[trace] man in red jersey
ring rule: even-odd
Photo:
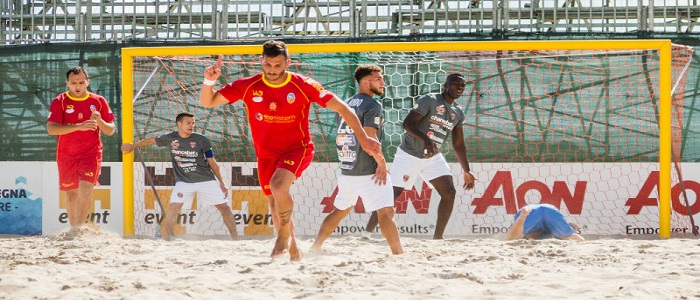
[[[311,163],[314,153],[314,146],[311,140],[309,130],[309,111],[313,102],[339,113],[355,133],[363,149],[371,155],[381,153],[381,143],[367,135],[357,117],[347,104],[316,81],[306,76],[288,71],[287,67],[291,64],[285,43],[279,41],[269,41],[263,44],[263,51],[260,60],[264,72],[253,76],[236,80],[216,91],[212,88],[221,74],[222,55],[215,65],[208,67],[204,72],[204,80],[200,95],[200,103],[207,108],[227,104],[242,100],[245,104],[258,161],[258,172],[260,184],[268,200],[278,238],[270,256],[275,257],[289,251],[291,261],[301,260],[302,254],[296,244],[292,219],[294,202],[289,190],[294,182]]]
[[[103,147],[100,137],[100,132],[110,136],[115,132],[114,116],[104,97],[87,91],[89,80],[87,71],[81,67],[74,67],[66,72],[68,91],[59,95],[53,99],[50,105],[50,111],[47,121],[47,128],[48,134],[58,136],[57,143],[56,157],[59,173],[60,190],[65,191],[67,196],[66,208],[70,225],[70,232],[72,236],[78,233],[81,226],[85,223],[92,205],[92,191],[97,182],[100,173]]]

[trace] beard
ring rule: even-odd
[[[377,88],[371,87],[370,90],[372,92],[376,95],[380,96],[380,97],[384,95],[384,89],[382,88]]]

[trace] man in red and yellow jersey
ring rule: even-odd
[[[287,67],[291,64],[286,45],[280,41],[268,41],[263,46],[263,50],[260,60],[263,72],[253,76],[236,80],[216,91],[212,88],[221,74],[222,57],[220,55],[218,62],[205,70],[203,86],[200,93],[200,103],[207,108],[232,103],[240,100],[245,103],[249,122],[258,160],[258,173],[261,186],[268,199],[277,235],[277,240],[270,256],[274,257],[289,252],[291,261],[299,261],[303,255],[296,245],[292,219],[294,201],[289,191],[292,184],[311,163],[314,153],[314,146],[311,140],[309,130],[309,114],[312,103],[316,103],[339,113],[355,133],[363,149],[371,155],[381,153],[381,143],[367,135],[353,110],[343,101],[316,81],[306,76],[288,71]]]
[[[59,95],[53,99],[50,105],[50,111],[47,121],[48,134],[58,136],[57,143],[56,157],[59,173],[60,190],[66,192],[67,198],[67,212],[71,229],[71,235],[78,234],[81,226],[85,223],[92,204],[92,191],[97,182],[100,172],[103,148],[100,136],[100,132],[110,136],[115,132],[114,116],[104,97],[86,91],[89,84],[88,73],[81,67],[74,67],[66,72],[68,91]]]

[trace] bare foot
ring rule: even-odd
[[[290,247],[289,251],[290,257],[290,261],[294,262],[298,262],[302,260],[303,254],[303,253],[296,245],[292,247]]]
[[[289,252],[290,236],[284,237],[280,234],[277,238],[273,249],[271,255],[272,258],[285,254],[285,253]]]

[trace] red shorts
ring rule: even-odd
[[[271,195],[270,182],[271,178],[278,168],[282,168],[291,171],[298,179],[305,169],[309,166],[313,159],[314,154],[314,150],[313,146],[305,148],[301,148],[286,152],[276,157],[258,157],[258,177],[263,191],[265,195]]]
[[[98,178],[100,173],[102,158],[102,153],[98,153],[93,155],[85,155],[77,157],[57,159],[59,175],[60,190],[65,191],[76,189],[79,187],[79,181],[86,181],[98,186]]]

